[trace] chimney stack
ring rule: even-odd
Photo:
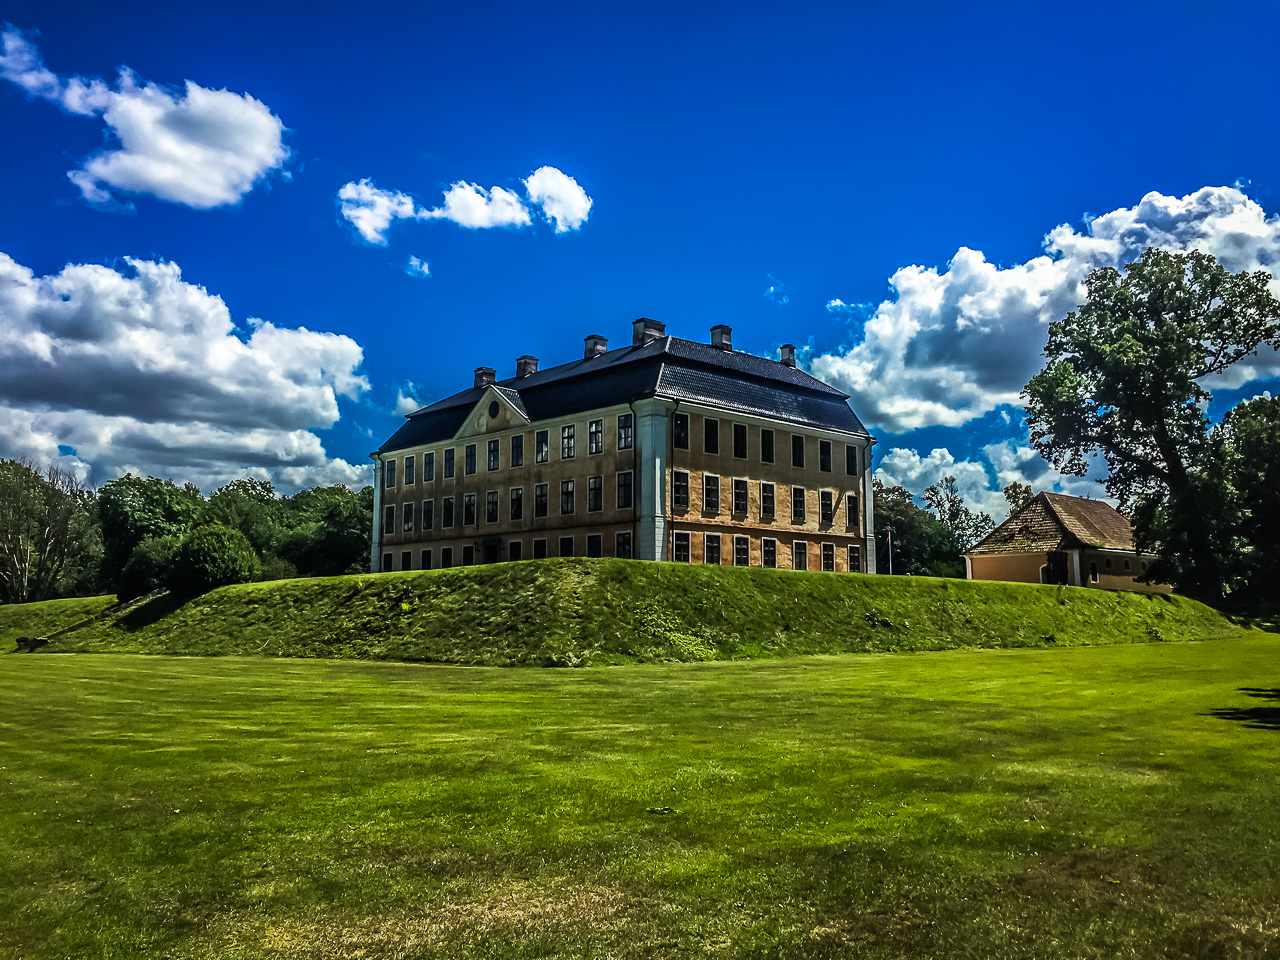
[[[665,336],[665,324],[648,318],[639,318],[633,322],[633,346],[641,346],[659,338]]]
[[[711,345],[726,351],[732,351],[731,332],[731,327],[722,324],[711,327]]]
[[[795,347],[791,344],[783,344],[780,348],[780,362],[788,367],[795,368],[796,364],[795,359]]]
[[[475,369],[474,382],[474,387],[479,388],[495,383],[495,369],[486,367],[479,367]]]
[[[584,338],[584,359],[590,359],[603,354],[608,350],[608,339],[595,333]]]
[[[516,374],[517,378],[523,378],[538,372],[538,358],[526,355],[517,358],[516,365]]]

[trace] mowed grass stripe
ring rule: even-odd
[[[0,953],[26,957],[378,957],[604,956],[1113,957],[1273,956],[1280,947],[1280,884],[1274,869],[1280,825],[1280,725],[1275,720],[1277,637],[1254,633],[1241,640],[1043,650],[938,652],[925,656],[861,655],[731,663],[647,665],[592,671],[526,671],[314,660],[31,656],[0,657]]]

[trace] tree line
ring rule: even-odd
[[[356,492],[342,485],[312,488],[280,497],[268,481],[243,479],[230,482],[207,497],[195,485],[129,475],[92,490],[65,469],[56,465],[40,471],[31,461],[0,459],[0,601],[14,603],[116,592],[124,600],[164,587],[192,595],[222,583],[367,572],[371,542],[373,487]]]

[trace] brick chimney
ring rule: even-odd
[[[641,346],[659,338],[665,336],[665,324],[648,318],[639,318],[633,322],[633,346]]]
[[[516,374],[517,378],[522,378],[530,376],[538,371],[538,358],[526,355],[517,358],[516,365]]]
[[[486,386],[494,383],[496,373],[493,368],[483,367],[479,367],[475,369],[474,382],[474,387],[478,388]]]
[[[584,338],[584,359],[590,359],[603,354],[608,350],[608,339],[595,333]]]
[[[793,368],[796,366],[795,355],[795,347],[791,344],[783,344],[780,348],[780,362],[785,365]]]
[[[732,351],[731,332],[731,327],[722,324],[711,327],[711,345],[726,351]]]

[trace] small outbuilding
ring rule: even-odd
[[[1146,573],[1149,560],[1135,550],[1132,523],[1123,515],[1103,501],[1046,492],[1040,492],[964,555],[968,579],[1060,584],[1149,593],[1170,593],[1170,585],[1142,583],[1137,578]]]

